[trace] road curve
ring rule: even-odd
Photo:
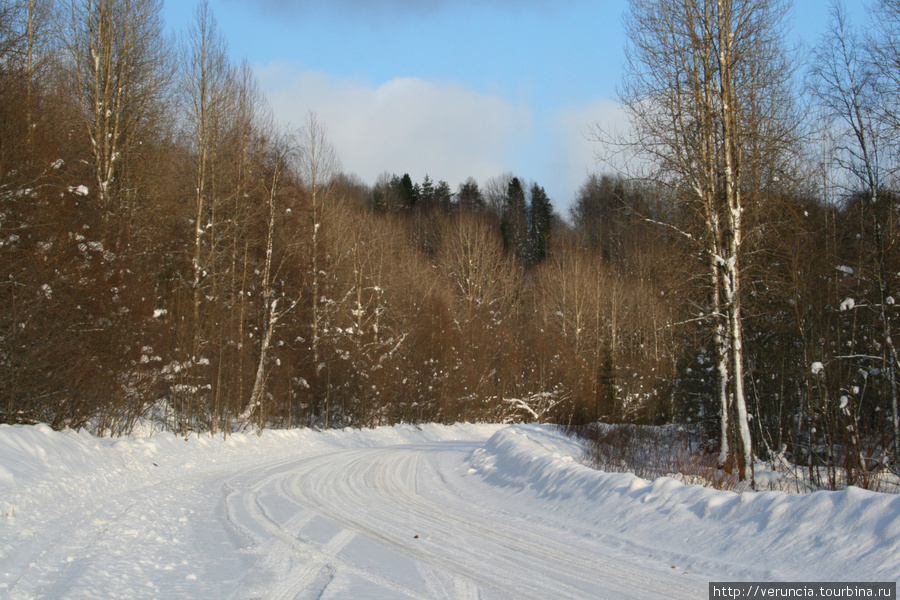
[[[353,598],[474,599],[697,598],[706,591],[696,581],[674,578],[672,572],[647,567],[647,562],[618,543],[613,549],[604,545],[602,536],[592,535],[556,513],[554,505],[535,499],[518,503],[516,493],[484,484],[465,470],[465,459],[479,444],[468,442],[437,443],[335,451],[281,462],[235,476],[223,484],[223,519],[256,558],[233,597],[284,599],[319,598]]]
[[[390,431],[372,435],[372,443],[333,436],[339,442],[315,444],[310,436],[272,437],[270,455],[258,449],[241,450],[246,441],[239,439],[232,444],[197,440],[194,450],[179,455],[178,440],[135,442],[133,451],[90,449],[91,456],[110,458],[105,467],[62,480],[50,477],[25,495],[33,499],[0,521],[0,600],[165,599],[217,600],[392,599],[442,600],[641,598],[705,598],[706,580],[674,570],[667,554],[628,538],[626,524],[591,517],[592,526],[572,515],[592,515],[590,507],[538,488],[523,489],[487,480],[468,459],[485,444],[485,432],[466,433],[463,439],[392,444]],[[166,451],[147,459],[144,450],[167,443]],[[209,445],[206,463],[199,450]],[[84,474],[97,472],[90,484]]]

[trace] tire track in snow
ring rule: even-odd
[[[631,597],[636,594],[651,597],[694,597],[697,591],[672,580],[671,576],[649,577],[623,560],[585,558],[590,552],[541,534],[529,523],[491,513],[475,506],[458,507],[446,502],[436,502],[416,493],[421,458],[445,450],[447,446],[433,445],[348,451],[327,457],[290,475],[289,490],[298,502],[326,515],[344,527],[354,528],[371,537],[377,538],[424,563],[438,566],[437,571],[449,571],[463,594],[468,581],[506,597],[513,595],[518,598],[581,598],[593,596],[602,588],[618,597]],[[413,543],[414,531],[424,533]],[[430,469],[440,469],[432,459]]]
[[[297,538],[286,531],[285,524],[280,523],[270,515],[260,501],[261,492],[273,483],[277,483],[304,463],[319,461],[307,458],[294,461],[291,469],[283,471],[285,465],[280,465],[275,473],[257,481],[247,489],[240,489],[230,485],[226,486],[226,518],[230,525],[250,540],[256,552],[264,552],[267,559],[258,567],[265,572],[259,579],[265,580],[269,574],[276,579],[251,592],[255,598],[260,594],[267,598],[282,599],[294,599],[318,580],[323,572],[331,571],[331,577],[327,577],[326,588],[336,572],[350,573],[383,588],[397,592],[414,599],[429,600],[429,596],[381,574],[355,564],[338,556],[341,550],[357,536],[358,532],[352,529],[343,529],[321,546]],[[304,515],[287,523],[295,526],[307,524],[315,514],[304,510]],[[325,591],[323,587],[317,590],[307,590],[320,593]]]
[[[386,597],[475,600],[554,598],[697,597],[698,586],[652,569],[641,550],[621,545],[610,549],[599,539],[576,535],[580,525],[532,497],[486,484],[478,475],[469,480],[456,470],[478,442],[441,442],[360,449],[319,451],[315,453],[262,457],[196,470],[149,485],[113,489],[109,495],[86,495],[95,505],[65,506],[63,515],[34,523],[35,542],[16,542],[1,562],[14,597],[89,598],[110,585],[108,597],[282,598],[300,600],[335,595],[366,597],[365,591],[377,588]],[[136,587],[153,583],[160,587]]]
[[[414,471],[408,463],[415,456],[406,448],[353,452],[354,458],[339,457],[345,468],[343,477],[335,480],[328,474],[342,471],[340,464],[322,465],[318,472],[321,477],[315,480],[312,473],[293,474],[293,490],[302,501],[309,502],[346,527],[357,527],[370,535],[402,549],[423,561],[444,566],[451,565],[455,575],[455,589],[465,590],[470,587],[465,582],[475,581],[483,587],[506,596],[514,589],[516,598],[584,598],[587,591],[559,578],[549,578],[536,570],[550,559],[555,559],[563,565],[561,572],[571,576],[571,563],[577,563],[579,568],[595,570],[598,565],[570,554],[563,557],[551,549],[553,542],[531,543],[526,540],[533,533],[517,527],[508,533],[499,521],[488,525],[479,525],[473,513],[463,513],[461,517],[454,517],[455,508],[428,503],[407,492],[408,482],[398,487],[397,481]],[[411,532],[406,538],[413,538],[412,531],[430,531],[427,541],[423,536],[419,547],[399,541],[398,537],[384,533],[398,526]],[[348,520],[347,515],[355,514],[354,507],[366,507],[366,522],[378,517],[382,526],[377,528],[359,520]],[[341,511],[330,507],[329,498],[339,498],[345,502]],[[316,500],[310,495],[315,481],[326,484],[318,490],[320,497]],[[373,502],[372,492],[384,494],[384,499],[377,504]],[[528,562],[534,567],[523,574],[523,562]],[[384,455],[398,455],[394,462],[383,460]],[[521,587],[526,583],[535,589],[525,590]],[[389,474],[384,467],[389,464],[393,467]],[[332,481],[342,487],[329,487]],[[415,525],[408,524],[414,518]]]
[[[481,600],[481,594],[473,581],[460,576],[449,573],[446,569],[440,568],[425,562],[419,562],[418,569],[426,583],[431,597],[436,598],[451,598],[457,600]]]

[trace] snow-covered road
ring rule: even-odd
[[[226,496],[227,520],[267,557],[255,568],[264,585],[246,596],[287,599],[333,597],[360,598],[514,598],[695,597],[704,587],[677,580],[662,569],[647,570],[626,554],[578,534],[567,533],[561,523],[553,521],[551,507],[517,507],[506,494],[475,493],[458,469],[477,447],[475,443],[443,442],[432,444],[343,451],[289,462],[231,480]]]
[[[304,599],[441,598],[704,598],[709,580],[892,580],[897,576],[900,506],[896,498],[860,491],[829,494],[821,502],[779,494],[740,495],[681,485],[667,478],[650,483],[628,475],[599,474],[572,462],[578,447],[553,431],[538,427],[430,426],[358,432],[267,432],[262,436],[234,436],[227,441],[193,437],[188,443],[168,435],[115,441],[39,428],[0,428],[0,549],[0,598],[210,598]]]

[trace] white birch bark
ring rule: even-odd
[[[266,249],[261,285],[264,311],[264,333],[260,345],[254,382],[248,404],[239,417],[239,421],[248,424],[255,411],[259,412],[258,417],[259,429],[260,433],[263,426],[262,401],[265,391],[266,367],[271,340],[275,325],[279,317],[277,310],[278,299],[273,299],[273,292],[271,280],[271,274],[274,243],[276,199],[280,174],[279,167],[276,161],[275,170],[272,176],[272,183],[268,196],[268,209]]]

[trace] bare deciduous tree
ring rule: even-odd
[[[874,59],[873,63],[881,78],[882,93],[879,97],[879,110],[884,121],[890,128],[895,142],[900,138],[900,0],[881,0],[875,5],[873,33],[867,41]]]
[[[78,102],[90,141],[99,207],[108,215],[116,210],[113,189],[120,164],[143,127],[154,125],[152,112],[159,104],[171,76],[170,47],[163,35],[160,0],[71,0],[71,29],[62,36],[67,49],[74,89],[74,96]]]
[[[710,296],[708,311],[717,353],[721,420],[720,463],[736,466],[741,478],[753,482],[752,449],[744,379],[743,332],[741,305],[745,223],[745,211],[760,200],[759,186],[775,176],[791,140],[789,82],[790,72],[781,43],[781,21],[786,9],[782,0],[632,0],[625,24],[629,39],[625,79],[620,96],[632,123],[633,137],[626,142],[645,161],[655,167],[654,179],[669,185],[672,195],[701,226],[682,235],[696,241],[698,256],[708,265]]]
[[[212,243],[204,244],[204,237],[209,238],[215,235],[216,224],[212,220],[215,211],[211,204],[218,200],[211,192],[212,169],[222,142],[226,117],[233,90],[229,85],[229,78],[232,70],[227,57],[227,44],[217,28],[215,19],[207,2],[202,2],[196,9],[194,22],[188,34],[189,46],[186,53],[184,84],[185,96],[190,132],[196,163],[194,235],[192,266],[193,312],[194,326],[199,328],[200,318],[201,281],[213,260],[204,261],[203,251],[204,245],[214,247]]]
[[[463,308],[462,317],[467,320],[497,312],[513,302],[519,276],[514,263],[504,252],[502,242],[495,229],[482,215],[463,213],[452,219],[443,232],[437,252],[438,263],[442,268]]]
[[[321,291],[321,267],[320,263],[322,215],[323,206],[328,200],[331,180],[339,171],[340,165],[336,152],[327,139],[327,131],[314,112],[309,112],[305,125],[296,134],[297,155],[294,169],[308,192],[310,201],[310,217],[311,257],[310,271],[312,288],[311,293],[312,316],[311,327],[313,361],[318,371],[320,359],[319,346],[321,334],[320,309]]]
[[[865,263],[860,279],[863,287],[868,287],[866,305],[874,314],[881,343],[880,366],[889,381],[891,422],[894,456],[900,455],[900,355],[893,338],[894,323],[893,296],[897,281],[889,267],[889,251],[898,239],[896,207],[894,197],[888,190],[892,172],[891,152],[898,138],[893,110],[900,59],[896,54],[896,41],[890,38],[900,20],[900,5],[890,0],[881,3],[882,37],[866,42],[853,31],[842,5],[833,5],[829,30],[815,49],[810,75],[813,94],[821,113],[822,126],[834,138],[833,165],[828,166],[838,169],[836,179],[844,197],[863,201],[851,202],[858,210],[866,235],[860,235]],[[865,469],[865,461],[861,460],[858,466]]]
[[[275,263],[275,244],[279,196],[292,150],[287,140],[274,140],[271,149],[271,175],[267,183],[266,224],[265,245],[260,286],[262,298],[262,336],[259,345],[256,373],[248,405],[239,417],[239,422],[248,423],[253,413],[257,412],[259,432],[265,425],[264,405],[262,401],[265,394],[269,353],[276,327],[281,320],[296,307],[299,298],[276,297],[274,280],[279,267]]]

